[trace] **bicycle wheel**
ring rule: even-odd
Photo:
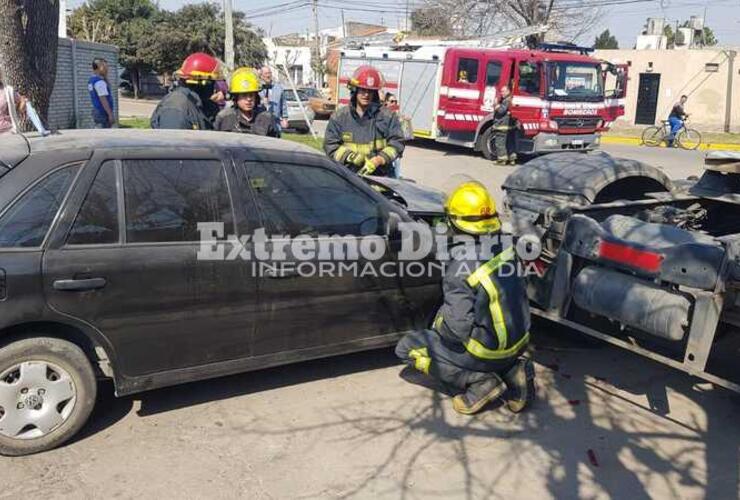
[[[681,148],[687,150],[695,150],[702,144],[702,140],[701,134],[697,130],[693,129],[684,129],[678,134],[677,139],[678,143]]]
[[[662,127],[653,126],[645,129],[642,134],[642,144],[651,147],[656,147],[660,145],[664,139],[664,131]]]

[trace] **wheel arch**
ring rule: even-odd
[[[91,333],[85,329],[59,321],[46,320],[19,323],[3,328],[0,332],[0,348],[22,338],[27,338],[32,334],[65,340],[79,347],[84,353],[90,362],[98,378],[108,378],[116,380],[114,365],[112,358],[112,348],[105,340],[96,333]]]
[[[484,117],[478,124],[476,130],[474,140],[474,151],[481,151],[481,144],[480,140],[487,130],[492,126],[494,116],[492,112]]]

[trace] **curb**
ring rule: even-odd
[[[639,146],[642,144],[641,138],[633,137],[605,136],[601,136],[601,144],[615,144]],[[713,150],[736,151],[740,151],[740,144],[707,143],[702,143],[698,149],[701,150]],[[665,148],[665,144],[658,147]]]

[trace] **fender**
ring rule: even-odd
[[[474,139],[475,144],[474,149],[476,151],[480,151],[479,138],[483,131],[489,127],[492,123],[494,117],[494,113],[490,113],[485,115],[478,124],[475,134]]]

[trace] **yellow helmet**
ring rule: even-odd
[[[254,69],[243,67],[237,69],[232,73],[230,81],[229,90],[230,94],[239,94],[244,93],[259,92],[262,87],[261,80]]]
[[[486,234],[500,231],[501,223],[497,211],[495,202],[485,187],[478,182],[472,181],[460,184],[449,196],[445,204],[445,210],[451,222],[461,231],[472,234]]]

